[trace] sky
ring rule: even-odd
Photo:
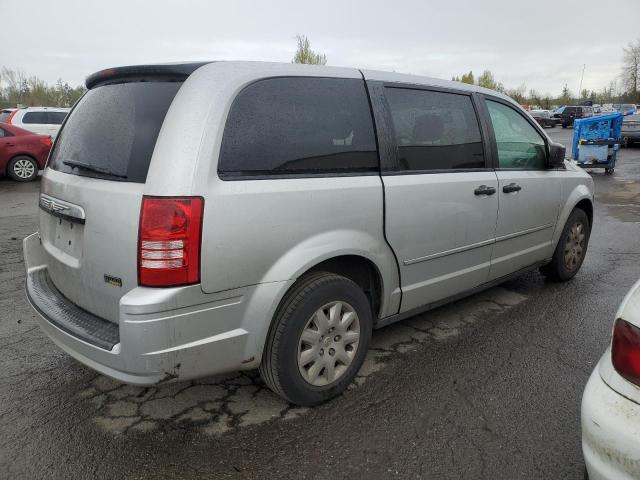
[[[22,70],[52,83],[59,78],[73,85],[82,84],[86,76],[102,68],[135,64],[203,60],[256,60],[290,62],[296,49],[296,34],[308,35],[313,49],[326,54],[329,65],[358,67],[417,74],[447,79],[471,70],[477,75],[487,68],[508,88],[524,85],[541,93],[558,95],[565,83],[574,92],[578,91],[582,71],[585,64],[583,88],[600,90],[619,76],[622,62],[622,48],[639,37],[640,0],[618,0],[606,3],[601,0],[398,0],[392,1],[362,0],[324,1],[170,0],[0,0],[0,42],[4,47],[0,54],[0,66]]]

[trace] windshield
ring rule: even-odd
[[[167,111],[181,84],[177,82],[135,82],[100,86],[88,91],[70,114],[60,133],[51,156],[48,166],[55,170],[76,175],[141,183],[145,182],[151,158],[160,128],[163,122]]]

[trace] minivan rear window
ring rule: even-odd
[[[59,134],[49,161],[49,168],[66,173],[89,177],[140,183],[145,183],[151,158],[160,129],[169,107],[182,83],[178,82],[147,81],[138,82],[111,84],[96,87],[87,92],[68,116],[67,120]]]
[[[11,114],[13,112],[9,110],[2,110],[4,111],[0,111],[0,122],[5,123]]]

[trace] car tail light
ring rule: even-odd
[[[626,379],[635,384],[640,386],[640,329],[632,324],[621,319],[617,319],[614,326],[612,345],[612,363],[617,372]]]
[[[8,124],[12,124],[12,119],[16,114],[18,111],[19,110],[15,110],[10,113],[10,114],[7,118],[6,123]]]
[[[154,197],[144,196],[141,209],[138,244],[138,278],[140,286],[159,287],[166,287],[192,284],[200,282],[200,259],[201,231],[204,201],[203,197]]]
[[[52,141],[51,137],[42,137],[38,140],[47,147],[51,147],[52,145]]]

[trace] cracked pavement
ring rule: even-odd
[[[597,201],[594,228],[584,268],[573,281],[563,284],[548,283],[536,272],[452,304],[374,332],[371,349],[360,374],[344,395],[318,408],[291,407],[266,389],[255,371],[145,388],[123,385],[93,372],[64,354],[40,332],[24,296],[21,239],[37,229],[37,183],[19,184],[0,178],[0,345],[1,359],[0,390],[0,478],[343,478],[355,475],[373,478],[493,479],[582,478],[579,419],[580,399],[586,380],[608,343],[614,311],[629,287],[640,275],[640,147],[623,150],[613,177],[595,171]],[[552,129],[550,136],[568,145],[572,130]]]

